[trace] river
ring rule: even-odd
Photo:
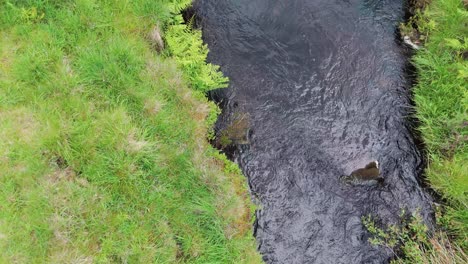
[[[266,263],[387,263],[392,256],[392,252],[385,248],[371,246],[368,241],[369,235],[361,223],[361,217],[370,214],[381,220],[383,224],[398,223],[402,208],[412,212],[419,209],[428,225],[432,222],[431,199],[418,182],[423,169],[423,160],[411,131],[410,80],[407,73],[409,50],[398,41],[396,27],[405,14],[403,0],[286,0],[199,0],[194,5],[197,21],[203,31],[204,40],[210,49],[209,61],[221,66],[221,70],[231,79],[229,88],[214,92],[211,96],[222,105],[223,111],[217,126],[220,131],[234,119],[240,116],[247,121],[250,128],[243,143],[239,141],[229,151],[247,176],[252,195],[259,205],[255,230],[260,252]],[[345,185],[339,178],[374,160],[379,162],[383,185]]]

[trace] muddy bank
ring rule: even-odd
[[[370,245],[360,219],[362,215],[372,214],[379,217],[384,224],[398,222],[398,214],[404,208],[413,211],[419,208],[427,222],[431,220],[430,199],[416,181],[422,170],[422,159],[410,131],[407,118],[410,114],[409,81],[405,72],[408,52],[395,38],[396,27],[404,14],[402,1],[324,1],[296,1],[239,0],[216,1],[200,0],[194,6],[211,52],[209,60],[221,66],[223,71],[230,79],[230,87],[212,95],[225,107],[218,126],[220,132],[234,122],[235,116],[248,116],[249,130],[242,126],[241,140],[226,141],[248,178],[252,193],[261,205],[257,215],[256,236],[266,263],[381,263],[389,260],[392,253]],[[344,184],[339,178],[365,166],[374,159],[378,161],[383,184],[358,186]]]

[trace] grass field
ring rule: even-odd
[[[217,87],[225,86],[226,81],[214,66],[205,63],[207,49],[201,43],[200,33],[180,25],[181,17],[175,14],[191,2],[186,0],[170,1],[166,0],[106,1],[81,0],[75,1],[34,0],[14,1],[0,0],[0,139],[0,263],[259,263],[260,259],[251,233],[252,207],[244,178],[237,167],[228,161],[207,143],[208,129],[217,116],[217,108],[206,100],[202,92]],[[166,39],[166,49],[158,54],[149,34],[160,28]]]

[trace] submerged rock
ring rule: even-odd
[[[250,123],[250,119],[248,113],[236,112],[227,119],[229,119],[222,128],[218,128],[216,135],[215,146],[221,149],[225,149],[228,147],[238,145],[245,145],[249,144]]]

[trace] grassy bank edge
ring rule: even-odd
[[[420,120],[421,124],[419,128],[425,144],[429,163],[426,174],[429,185],[442,196],[444,204],[438,216],[438,223],[447,229],[449,235],[464,249],[468,249],[468,86],[468,64],[467,60],[468,42],[468,11],[462,0],[432,0],[422,12],[416,12],[415,22],[424,46],[413,58],[413,63],[416,67],[418,72],[418,82],[414,89],[414,96],[416,116]]]

